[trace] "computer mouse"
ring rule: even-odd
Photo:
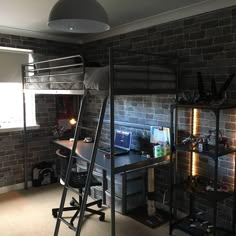
[[[83,141],[83,142],[88,143],[89,143],[93,142],[93,138],[91,137],[85,137]]]

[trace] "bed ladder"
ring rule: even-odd
[[[82,198],[82,203],[80,209],[79,218],[78,223],[76,228],[68,222],[65,218],[62,217],[63,210],[68,190],[75,192],[79,195],[79,191],[70,187],[68,183],[69,183],[69,179],[73,164],[73,160],[76,156],[76,149],[77,143],[81,129],[89,130],[92,129],[84,126],[81,126],[83,118],[83,114],[86,106],[86,101],[89,95],[86,91],[81,100],[80,110],[79,110],[77,122],[74,135],[74,139],[71,152],[70,154],[68,166],[65,180],[65,184],[63,190],[61,199],[60,206],[58,213],[57,220],[54,232],[54,236],[58,236],[61,222],[65,223],[69,228],[75,231],[75,236],[80,236],[81,228],[82,228],[83,220],[85,212],[87,200],[89,194],[91,179],[92,181],[92,176],[95,163],[98,146],[102,128],[103,121],[105,113],[108,95],[104,95],[103,100],[102,98],[101,106],[98,112],[98,121],[95,130],[94,140],[92,150],[91,157],[91,161],[89,165],[87,177],[83,195]]]

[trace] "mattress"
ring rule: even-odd
[[[25,82],[25,89],[46,90],[83,90],[84,88],[83,81],[84,75],[83,77],[83,72],[78,68],[71,68],[73,69],[68,69],[52,75],[48,74],[38,74],[28,77],[27,78]]]
[[[167,68],[160,66],[134,66],[118,65],[114,67],[114,88],[117,89],[176,89],[176,76],[174,71],[169,68]],[[105,90],[109,88],[109,66],[104,67],[100,67],[86,68],[85,78],[84,81],[84,85],[86,89],[101,90]]]
[[[25,88],[28,89],[51,90],[80,90],[84,89],[95,90],[107,90],[109,87],[109,65],[104,67],[87,67],[84,76],[80,68],[75,68],[62,71],[58,74],[50,75],[47,74],[43,75],[42,74],[28,77],[25,83]],[[114,85],[114,89],[176,89],[176,76],[174,71],[168,68],[161,66],[135,66],[117,65],[113,67],[115,72],[113,77]]]

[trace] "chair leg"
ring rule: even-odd
[[[73,223],[74,221],[77,217],[79,215],[81,202],[82,202],[82,194],[83,190],[81,189],[79,189],[79,203],[76,199],[72,197],[72,201],[70,203],[72,207],[65,207],[64,206],[63,211],[69,211],[74,210],[76,211],[72,218],[71,217],[70,223],[73,227]],[[96,205],[100,208],[102,207],[102,199],[95,201],[86,204],[86,208],[85,211],[90,212],[90,213],[99,215],[99,219],[100,221],[104,221],[105,219],[105,213],[100,211],[89,208],[90,207]],[[59,208],[54,208],[53,210],[52,208],[52,213],[53,217],[57,218],[57,214],[59,210]]]
[[[71,218],[70,223],[73,227],[73,223],[76,218],[78,215],[80,211],[81,210],[77,208],[77,210],[73,217]]]
[[[94,201],[86,204],[86,209],[84,210],[93,214],[99,215],[100,216],[99,219],[100,221],[104,221],[105,219],[105,213],[94,209],[88,208],[95,205],[97,205],[99,207],[103,206],[102,205],[102,199],[96,201]],[[73,227],[73,223],[74,221],[77,217],[80,211],[81,210],[77,208],[77,210],[72,218],[71,218],[70,223]]]
[[[100,221],[104,221],[105,219],[105,213],[100,211],[89,208],[86,207],[86,211],[91,213],[94,214],[101,216],[99,218]]]
[[[71,206],[75,206],[79,207],[80,205],[80,204],[73,196],[72,199],[70,203]]]
[[[86,204],[86,207],[91,207],[89,206],[97,205],[100,209],[102,206],[102,199],[101,199],[94,201]]]

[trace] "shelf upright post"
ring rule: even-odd
[[[191,108],[191,136],[192,136],[194,132],[194,127],[193,129],[194,125],[193,122],[194,124],[194,108]],[[188,171],[190,171],[190,175],[191,181],[192,183],[193,168],[193,152],[191,152],[190,163],[190,167],[189,165],[190,170]]]
[[[109,86],[110,106],[110,138],[111,156],[110,160],[111,170],[111,214],[111,236],[115,236],[115,185],[114,166],[114,91],[113,87],[114,87],[113,60],[113,53],[112,48],[109,48],[109,78],[110,78],[109,82]]]
[[[218,175],[218,163],[219,145],[219,119],[220,113],[219,109],[214,109],[216,110],[213,110],[215,114],[216,124],[216,138],[214,158],[215,163],[214,174],[214,192],[216,195],[217,191]],[[218,202],[214,201],[214,207],[213,212],[214,210],[213,219],[213,236],[216,236],[216,227],[217,207],[217,203]]]
[[[192,183],[193,175],[193,152],[191,152],[190,155],[190,167],[189,165],[190,180]],[[193,211],[194,197],[191,193],[190,197],[189,208],[189,213],[191,217],[193,213]],[[193,135],[194,131],[194,108],[191,108],[191,136]]]
[[[175,137],[174,142],[176,144],[178,144],[178,110],[176,106],[175,109],[173,124],[175,124],[175,128],[174,133],[175,134],[174,139]],[[174,161],[174,174],[173,179],[175,185],[177,183],[176,179],[178,166],[178,154],[176,151]],[[175,205],[174,207],[174,217],[178,216],[177,215],[177,210]],[[174,200],[176,203],[176,193],[174,190]]]
[[[236,186],[236,152],[234,152],[234,188],[233,192],[234,190],[233,199],[233,207],[232,212],[233,210],[232,214],[233,212],[232,221],[232,230],[234,236],[235,234],[235,228],[236,212],[236,204],[235,206],[236,200],[236,194],[235,190]]]
[[[169,224],[169,235],[172,235],[172,229],[173,231],[172,225],[173,217],[172,213],[173,203],[173,171],[172,173],[173,168],[173,164],[174,140],[174,124],[173,126],[174,118],[174,105],[171,105],[170,122],[170,141],[171,145],[170,154],[170,207],[169,211],[170,213],[169,218],[170,223]]]

